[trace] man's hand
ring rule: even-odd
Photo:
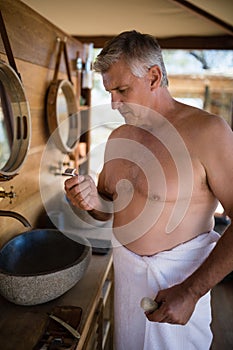
[[[196,303],[198,299],[192,294],[181,284],[179,284],[167,289],[161,290],[157,295],[155,300],[159,305],[158,309],[152,313],[145,313],[149,321],[165,323],[184,325],[188,322],[194,310]]]
[[[87,175],[77,175],[65,181],[65,190],[67,194],[67,197],[74,206],[76,206],[81,209],[89,211],[94,209],[97,208],[97,207],[99,200],[98,192],[95,184],[91,176]]]

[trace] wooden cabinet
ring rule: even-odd
[[[8,350],[32,350],[44,332],[46,323],[48,320],[48,314],[53,313],[54,308],[59,307],[78,307],[82,309],[82,315],[80,325],[78,329],[81,336],[76,346],[75,350],[113,350],[113,274],[112,255],[110,251],[107,255],[93,255],[91,262],[83,278],[69,291],[57,299],[44,304],[33,306],[21,306],[12,304],[0,296],[0,339],[1,349]]]
[[[108,269],[106,278],[103,282],[101,289],[101,295],[96,307],[90,328],[85,341],[84,347],[77,347],[77,349],[90,350],[113,350],[113,309],[114,311],[113,302],[113,268],[111,264],[111,267]]]
[[[114,279],[113,274],[113,268],[111,268],[103,286],[102,290],[103,296],[103,340],[102,338],[103,349],[109,350],[113,348],[113,335],[114,313],[114,300],[113,283]]]

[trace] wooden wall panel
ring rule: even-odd
[[[23,84],[30,108],[31,115],[32,133],[31,142],[29,152],[27,157],[17,176],[8,182],[0,182],[0,186],[8,192],[13,185],[16,195],[11,204],[8,198],[0,200],[0,210],[9,210],[14,211],[22,215],[28,220],[34,228],[39,225],[38,218],[44,210],[44,206],[41,197],[39,182],[40,168],[41,158],[49,137],[48,129],[46,119],[46,110],[45,105],[47,89],[53,77],[54,70],[58,47],[57,36],[63,38],[67,35],[24,4],[17,0],[0,0],[0,7],[18,69],[21,75]],[[5,217],[0,216],[0,246],[12,237],[27,230],[23,225],[13,218]],[[67,48],[73,83],[75,93],[78,89],[75,67],[74,63],[78,52],[82,55],[82,44],[73,38],[67,36]],[[67,79],[67,76],[64,63],[64,57],[62,57],[58,79]],[[0,58],[8,63],[2,42],[0,39]],[[57,188],[51,188],[51,196],[56,194]],[[54,181],[50,173],[50,182]],[[61,160],[65,157],[61,155]]]
[[[200,76],[201,75],[169,75],[169,89],[171,93],[174,97],[199,98],[203,100],[205,106],[204,108],[211,113],[219,115],[223,117],[229,124],[232,128],[232,115],[233,93],[233,80],[231,76],[224,76],[215,74],[215,75],[208,74]],[[208,91],[208,97],[206,95]]]
[[[0,0],[0,7],[6,27],[8,33],[9,39],[12,44],[12,49],[15,57],[30,62],[49,68],[53,68],[55,64],[55,53],[57,45],[57,41],[56,40],[58,37],[62,39],[67,38],[67,44],[71,61],[75,60],[79,50],[82,54],[82,44],[77,40],[69,36],[33,10],[25,4],[18,0]],[[0,51],[5,52],[4,48],[1,41],[0,46]],[[64,64],[62,67],[64,71]]]
[[[204,76],[198,75],[187,74],[181,75],[169,75],[169,88],[172,94],[189,92],[190,93],[200,93],[204,92],[206,86],[210,87],[211,91],[215,92],[219,92],[232,93],[233,91],[233,81],[231,76],[213,75],[202,75]]]

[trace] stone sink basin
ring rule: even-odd
[[[88,266],[91,256],[91,248],[87,239],[79,236],[77,241],[72,240],[58,230],[52,229],[37,229],[26,232],[15,237],[8,242],[0,251],[0,294],[13,303],[21,305],[34,305],[44,303],[59,297],[75,285],[83,276]]]

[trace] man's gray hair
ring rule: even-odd
[[[115,63],[120,59],[124,59],[129,66],[131,70],[132,74],[138,77],[144,77],[149,68],[155,65],[161,69],[162,73],[161,87],[168,86],[168,80],[166,71],[162,55],[161,49],[155,37],[148,34],[142,34],[134,30],[130,31],[123,32],[109,41],[101,51],[97,57],[94,63],[94,70],[97,72],[103,73],[107,72],[111,65]]]

